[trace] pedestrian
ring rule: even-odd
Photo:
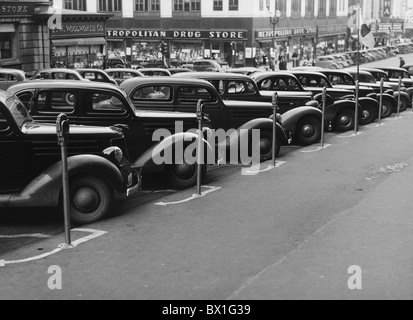
[[[287,64],[284,58],[285,57],[281,57],[280,59],[279,66],[279,70],[287,70]]]
[[[403,68],[404,67],[406,63],[404,59],[402,58],[404,57],[400,57],[400,68]]]

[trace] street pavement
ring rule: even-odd
[[[178,192],[163,190],[152,192],[119,205],[113,217],[84,228],[105,232],[71,249],[60,251],[38,260],[23,260],[53,251],[64,241],[64,234],[56,233],[16,249],[5,251],[0,258],[0,299],[124,299],[147,300],[232,300],[321,299],[413,299],[413,196],[413,137],[412,133],[413,113],[410,108],[399,117],[386,118],[381,125],[375,124],[360,128],[360,133],[326,134],[327,148],[319,150],[318,145],[303,148],[289,147],[282,148],[278,167],[252,176],[243,176],[239,167],[214,167],[205,184],[204,191],[213,191],[205,196],[182,203],[196,193],[194,189]],[[51,290],[48,285],[51,265],[62,269],[62,290]],[[72,232],[75,242],[97,231],[83,230]],[[354,283],[352,269],[355,265],[361,276]],[[360,285],[359,289],[351,290],[349,283]]]

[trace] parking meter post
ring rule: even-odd
[[[402,79],[403,78],[399,77],[399,84],[398,88],[399,92],[398,101],[397,118],[400,118],[400,114],[401,100],[401,96],[400,92],[401,94],[402,83]]]
[[[359,82],[357,79],[356,84],[356,89],[355,106],[355,132],[357,135],[358,131],[358,121],[359,115],[358,111],[359,105]]]
[[[198,150],[197,155],[198,155],[197,162],[197,191],[198,195],[202,195],[201,184],[202,186],[202,174],[203,152],[203,133],[202,129],[203,123],[202,124],[203,118],[203,105],[204,101],[203,100],[199,100],[197,106],[197,110],[198,132],[198,147],[197,145]]]
[[[379,127],[381,124],[382,119],[383,103],[383,99],[384,83],[384,78],[381,78],[380,85],[380,96],[379,113]]]
[[[321,147],[324,148],[325,136],[325,113],[327,97],[327,91],[326,87],[323,88],[322,97],[322,117],[321,136]]]
[[[58,139],[58,143],[61,149],[62,165],[62,173],[63,195],[63,208],[64,212],[65,234],[65,246],[69,247],[72,245],[71,240],[71,233],[70,210],[69,185],[67,153],[67,142],[70,130],[68,116],[63,113],[58,116],[56,124],[57,133]]]
[[[273,96],[272,102],[273,116],[273,137],[272,156],[272,164],[274,168],[276,165],[276,153],[277,133],[277,114],[279,102],[278,99],[278,93],[275,93]]]

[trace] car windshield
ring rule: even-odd
[[[7,101],[7,107],[9,110],[20,129],[21,129],[23,125],[27,122],[31,122],[33,120],[32,119],[27,110],[24,106],[19,100],[15,98],[12,98]]]

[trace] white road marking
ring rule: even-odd
[[[206,196],[211,193],[215,192],[223,188],[220,187],[206,186],[202,186],[202,188],[205,188],[210,189],[202,193],[202,195],[195,194],[193,195],[189,198],[183,200],[172,202],[163,202],[155,203],[156,206],[163,206],[176,205],[186,203],[190,201],[196,200],[196,199],[205,197]]]
[[[69,249],[67,247],[63,245],[58,245],[60,246],[56,249],[51,251],[43,254],[25,259],[17,260],[12,261],[0,260],[0,267],[5,267],[6,265],[23,263],[37,261],[58,253],[67,249]],[[74,248],[84,243],[107,234],[107,232],[103,231],[96,230],[90,229],[73,229],[72,232],[80,232],[91,233],[91,235],[81,238],[73,242],[71,247],[69,248]]]
[[[324,150],[332,146],[331,144],[327,144],[322,147],[321,146],[315,149],[311,150],[305,150],[299,152],[306,153],[311,153],[318,152],[322,150]]]
[[[42,234],[36,233],[38,234],[25,234],[7,235],[0,235],[0,239],[9,239],[26,238],[51,238],[51,236],[50,235]]]
[[[251,171],[244,169],[242,171],[242,175],[247,176],[257,175],[257,174],[270,171],[274,169],[275,168],[278,168],[287,163],[284,161],[276,161],[276,163],[275,167],[272,164],[272,163],[265,168],[257,171]],[[268,164],[268,162],[262,163],[260,167],[263,165]]]
[[[357,132],[359,133],[354,133],[350,135],[339,135],[338,138],[343,139],[347,138],[351,138],[356,137],[364,133],[362,132]]]

